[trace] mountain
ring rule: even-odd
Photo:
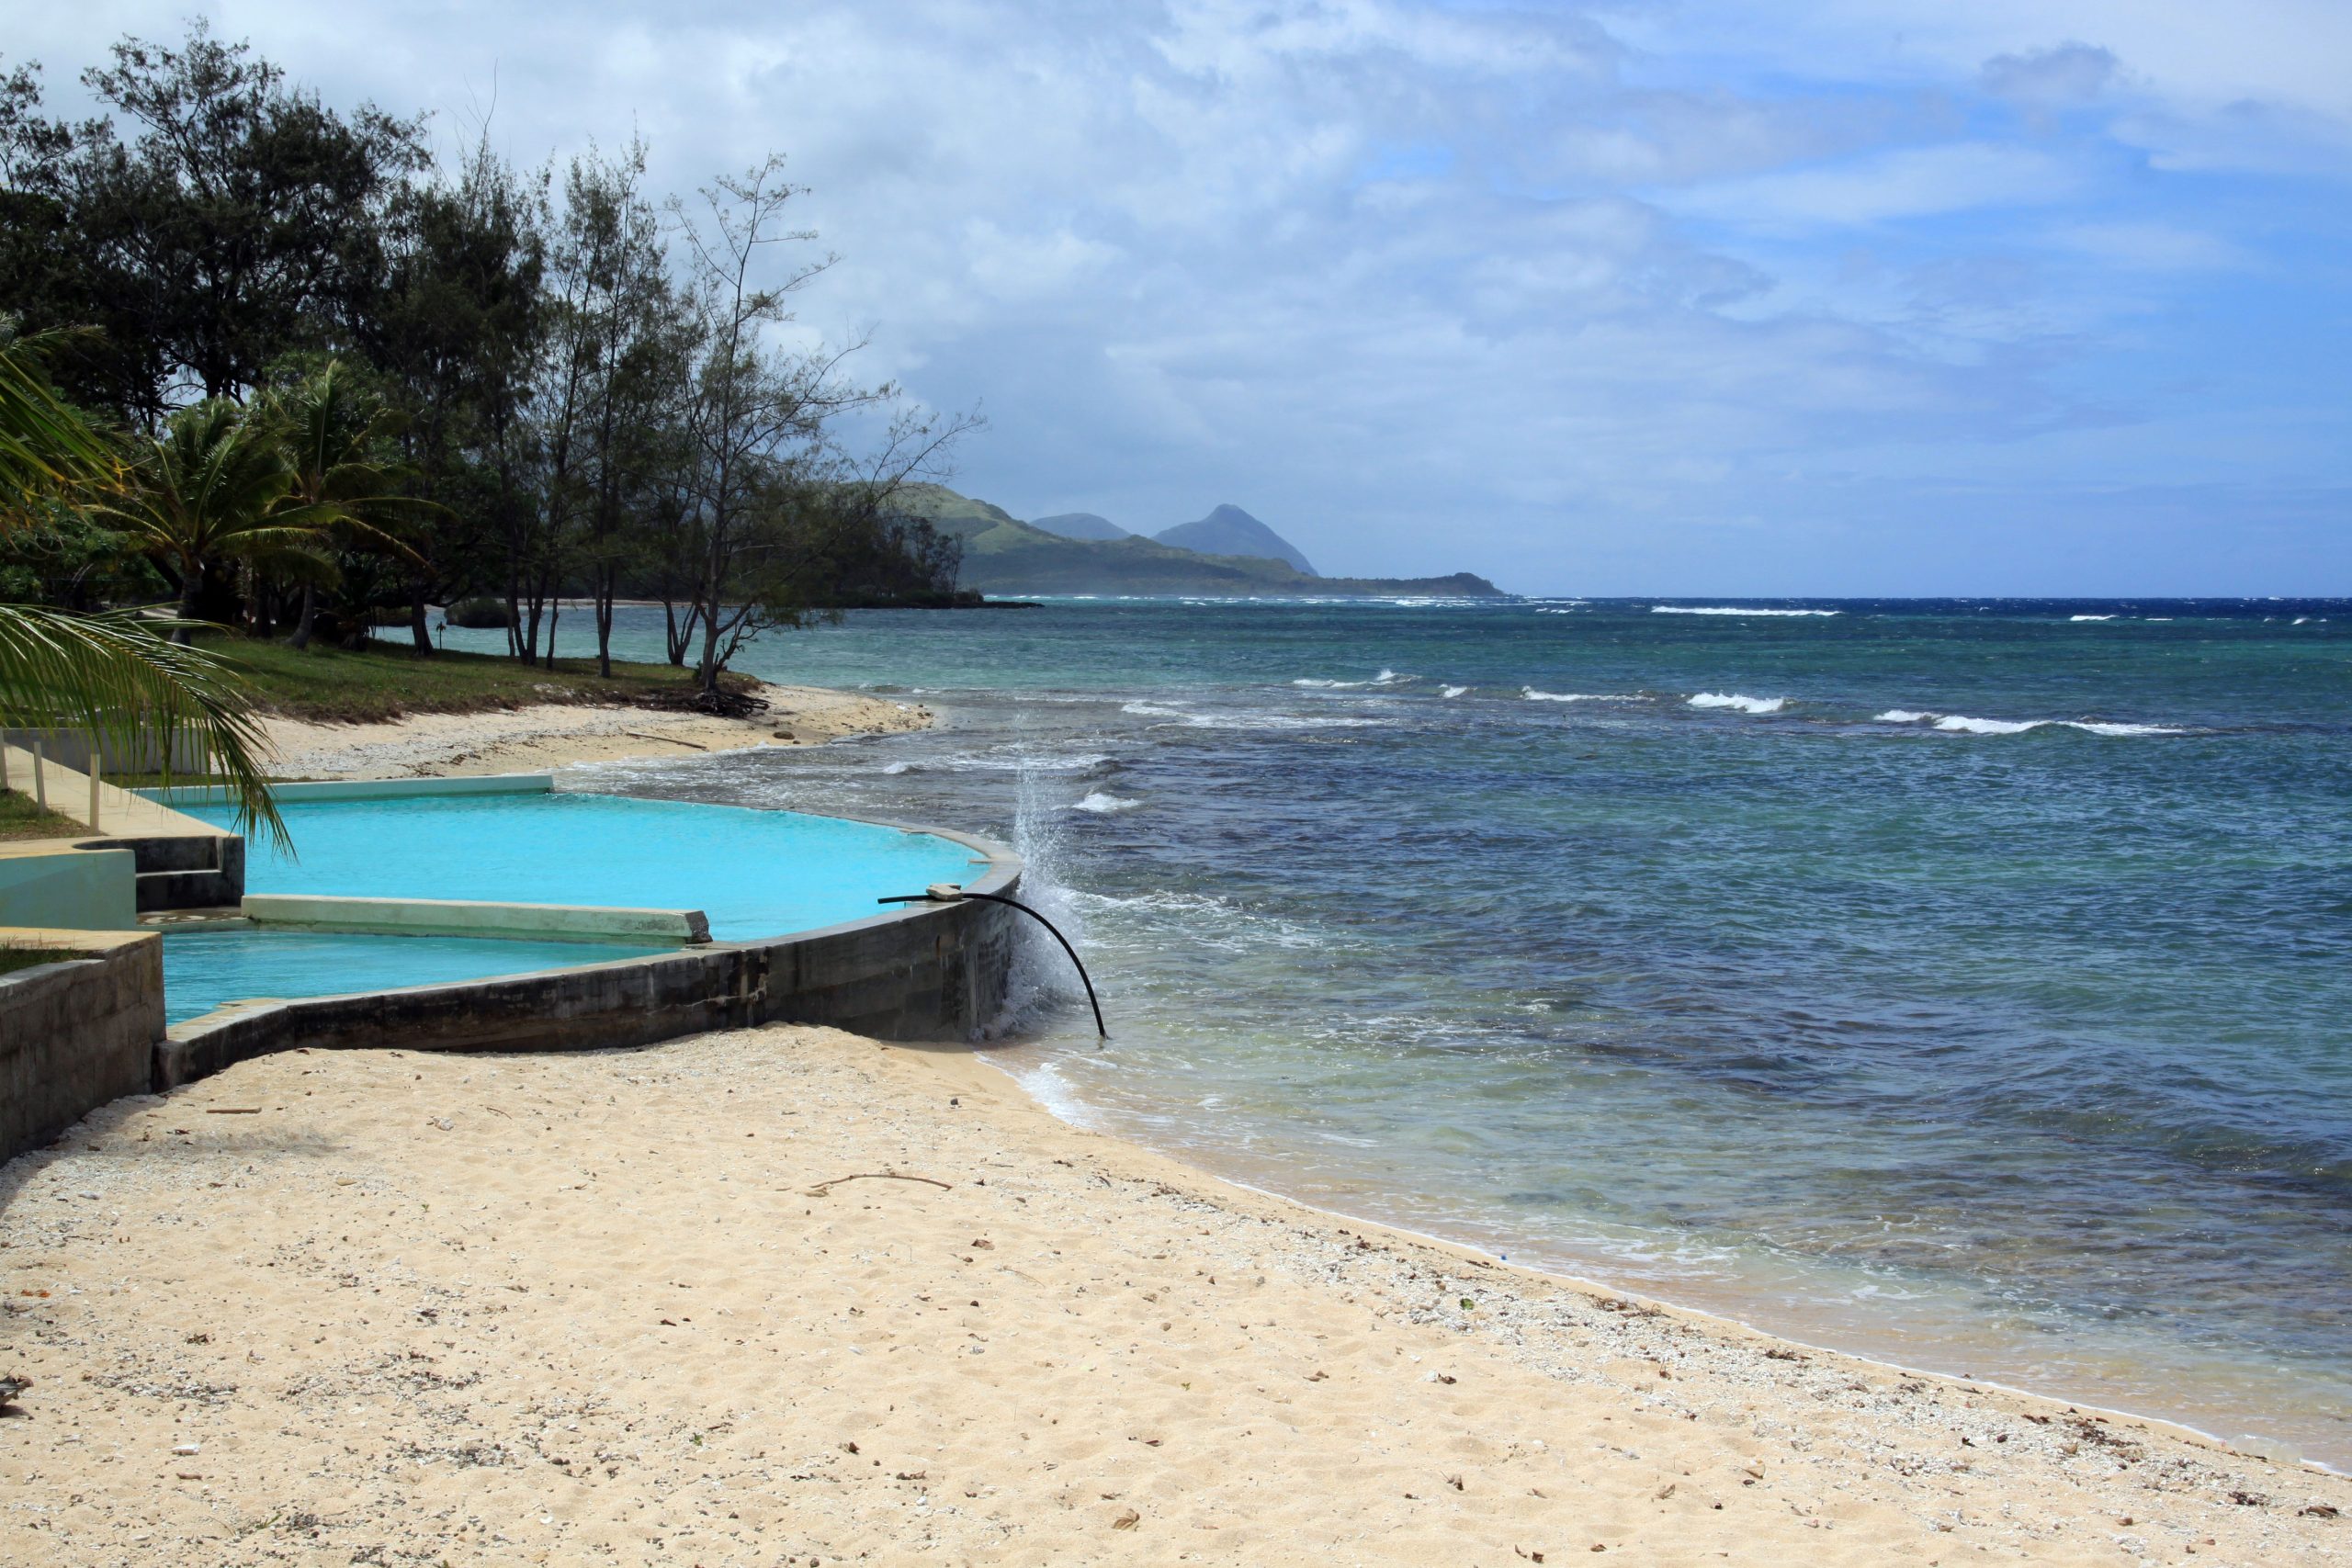
[[[1205,555],[1262,558],[1284,562],[1306,577],[1319,576],[1302,553],[1258,519],[1231,503],[1221,503],[1204,518],[1170,527],[1155,536],[1159,542]]]
[[[1112,540],[1076,540],[1013,518],[1001,509],[932,483],[906,486],[899,499],[906,514],[926,518],[941,533],[960,540],[964,549],[960,586],[1000,597],[1046,593],[1139,595],[1370,597],[1396,595],[1499,596],[1499,589],[1470,572],[1425,579],[1343,579],[1320,577],[1268,555],[1233,556],[1209,554],[1132,534]],[[1289,548],[1268,530],[1276,547]]]
[[[1131,536],[1130,532],[1097,514],[1087,513],[1072,513],[1032,519],[1029,525],[1071,539],[1091,541],[1113,541]]]

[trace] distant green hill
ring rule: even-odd
[[[1363,597],[1404,594],[1499,596],[1500,589],[1470,572],[1419,579],[1358,579],[1321,577],[1300,571],[1287,562],[1260,557],[1209,555],[1136,536],[1103,542],[1067,538],[1015,519],[1000,508],[928,482],[905,488],[899,501],[908,514],[926,518],[939,531],[963,540],[964,557],[960,586],[996,595],[1084,593],[1156,595]]]
[[[1128,536],[1131,532],[1095,513],[1077,513],[1050,515],[1029,520],[1032,525],[1067,538],[1094,541],[1114,541]]]
[[[1204,554],[1272,558],[1285,562],[1306,576],[1319,575],[1300,551],[1260,520],[1232,503],[1220,503],[1206,517],[1162,530],[1154,536],[1160,542]]]

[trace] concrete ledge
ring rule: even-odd
[[[149,1090],[155,1050],[164,1037],[161,938],[152,933],[27,928],[0,928],[0,946],[55,948],[59,960],[0,976],[0,1161],[45,1144],[107,1100]]]
[[[455,778],[412,778],[379,780],[340,780],[272,784],[272,796],[286,802],[351,800],[551,793],[554,776],[546,773]],[[217,786],[189,785],[143,789],[136,793],[153,802],[172,806],[231,804],[227,792]]]
[[[118,847],[104,840],[24,840],[0,844],[0,926],[31,929],[68,929],[92,931],[131,931],[137,929],[139,882],[135,854],[130,846]]]
[[[824,1024],[883,1039],[969,1039],[996,1020],[1007,999],[1021,918],[1000,905],[973,901],[899,906],[842,925],[753,942],[712,942],[680,953],[511,976],[342,996],[235,1004],[173,1027],[154,1050],[153,1084],[159,1093],[261,1055],[294,1047],[487,1051],[579,1050],[642,1045],[692,1032],[775,1021]],[[966,835],[925,829],[971,848],[987,870],[967,886],[977,892],[1009,893],[1018,886],[1022,861],[1005,847]]]
[[[247,895],[241,903],[243,916],[257,926],[291,925],[339,931],[495,938],[701,944],[710,940],[704,911],[505,903],[487,901],[380,898],[300,895]]]

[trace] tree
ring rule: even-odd
[[[216,570],[228,562],[304,549],[315,543],[320,526],[311,514],[284,507],[295,477],[285,455],[281,429],[274,420],[215,398],[172,414],[160,435],[140,444],[119,495],[104,504],[103,510],[137,539],[179,592],[179,622],[172,639],[184,647],[206,609],[208,589],[217,584]]]
[[[98,749],[153,743],[168,768],[184,749],[223,780],[237,801],[240,827],[283,840],[284,831],[261,770],[263,740],[244,688],[219,661],[198,650],[166,642],[131,616],[89,617],[40,606],[0,604],[0,723],[34,728],[64,726],[89,730]],[[85,506],[105,496],[119,481],[122,464],[107,442],[49,386],[20,343],[0,347],[0,536],[20,529],[39,510],[60,504]]]
[[[484,144],[479,144],[453,185],[420,185],[404,191],[393,206],[385,269],[365,347],[407,419],[401,436],[405,461],[419,476],[416,491],[440,508],[414,540],[419,558],[404,585],[413,644],[420,656],[432,653],[425,605],[438,597],[481,586],[480,578],[509,575],[498,546],[514,542],[514,451],[542,331],[544,250],[531,194]]]
[[[176,49],[129,38],[113,47],[113,65],[84,73],[84,83],[138,131],[128,144],[109,119],[77,127],[57,176],[83,259],[95,323],[114,342],[139,345],[152,355],[150,385],[131,389],[130,413],[151,423],[187,391],[211,399],[251,393],[269,364],[293,348],[332,349],[351,336],[351,320],[379,268],[381,218],[403,176],[424,166],[420,125],[364,106],[346,118],[322,107],[315,95],[288,89],[279,68],[254,56],[247,44],[218,42],[199,17]]]
[[[896,385],[859,386],[842,377],[843,363],[863,344],[790,351],[770,343],[769,334],[791,320],[788,299],[833,265],[830,254],[801,262],[765,285],[756,278],[775,247],[810,243],[816,235],[780,228],[781,214],[799,189],[784,180],[782,155],[772,154],[763,164],[703,189],[699,211],[674,201],[671,210],[690,263],[689,299],[695,316],[695,356],[685,420],[687,470],[673,527],[672,555],[690,570],[690,618],[700,640],[695,673],[704,703],[717,704],[719,674],[744,644],[772,626],[797,625],[820,603],[819,569],[853,532],[879,524],[890,495],[909,478],[930,469],[977,419],[933,420],[902,413],[891,421],[882,450],[861,465],[850,457],[836,428],[846,418],[897,407],[901,397]]]
[[[417,558],[401,535],[412,523],[436,509],[401,492],[411,475],[388,455],[401,421],[340,361],[333,361],[272,397],[269,412],[279,433],[289,479],[277,514],[323,535],[320,544],[334,571],[305,574],[299,622],[290,642],[297,650],[307,647],[312,638],[321,579],[341,580],[343,560],[362,553],[413,561]]]
[[[655,502],[654,471],[677,457],[676,422],[682,410],[689,328],[669,283],[658,215],[640,192],[646,155],[634,141],[623,156],[611,160],[594,152],[571,163],[549,255],[550,345],[544,398],[547,535],[571,579],[584,578],[593,598],[600,671],[609,677],[613,607],[621,576],[640,551],[630,517]],[[542,598],[535,595],[526,607],[532,628],[524,647],[532,647]],[[553,595],[549,593],[548,658],[554,658]]]

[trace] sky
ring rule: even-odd
[[[952,482],[1023,517],[1088,510],[1145,533],[1238,503],[1336,574],[1478,572],[1530,594],[2352,594],[2352,6],[2340,0],[1712,0],[1592,6],[1385,0],[795,1],[791,4],[108,4],[15,8],[6,58],[43,62],[53,112],[85,102],[74,78],[122,34],[173,39],[198,11],[337,103],[432,111],[435,143],[451,160],[479,134],[526,164],[644,135],[657,187],[684,192],[780,150],[802,186],[794,216],[841,260],[801,300],[801,331],[870,339],[858,362],[934,408],[983,413]]]

